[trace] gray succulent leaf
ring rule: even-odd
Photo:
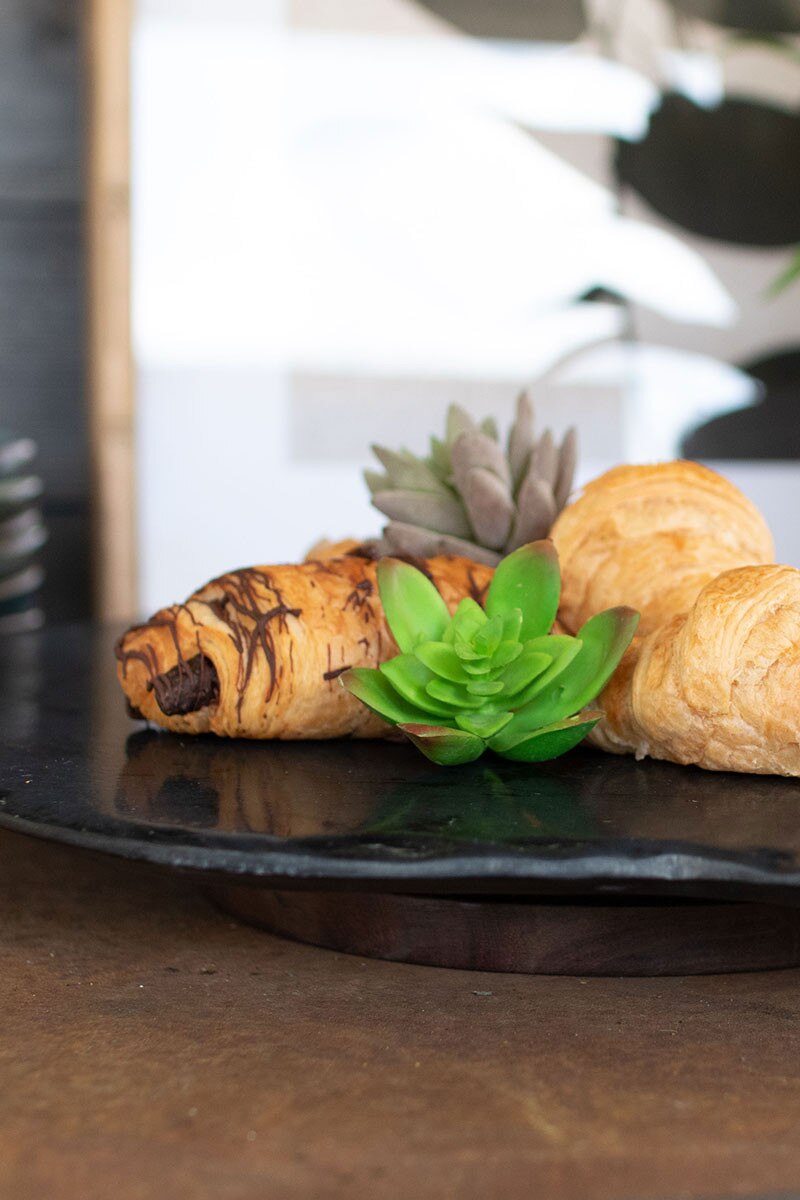
[[[506,543],[515,514],[515,506],[507,486],[491,471],[483,467],[471,467],[467,473],[464,489],[460,489],[476,541],[492,550],[500,550]]]
[[[572,488],[577,461],[577,433],[575,427],[570,427],[563,438],[559,453],[559,466],[554,488],[554,494],[556,506],[556,512],[560,512],[566,504]]]
[[[482,468],[493,473],[502,483],[506,490],[510,492],[511,480],[508,462],[502,448],[495,440],[480,432],[462,434],[453,445],[451,453],[452,470],[455,483],[460,493],[464,496],[468,472],[476,468]]]
[[[366,482],[371,494],[391,488],[391,482],[386,474],[367,469],[363,472],[363,476]]]
[[[395,452],[378,445],[373,445],[373,451],[385,469],[389,487],[426,491],[439,492],[443,490],[443,483],[425,462],[407,451]]]
[[[449,407],[444,438],[431,437],[429,455],[418,457],[406,450],[392,451],[378,445],[373,448],[385,471],[365,471],[365,478],[375,506],[389,518],[381,545],[397,552],[420,556],[455,552],[494,565],[502,552],[549,535],[555,517],[568,501],[575,473],[577,446],[576,430],[570,429],[557,446],[549,429],[535,439],[533,404],[525,391],[517,399],[516,413],[506,443],[500,444],[496,423],[490,417],[479,423],[459,405]]]
[[[384,528],[380,551],[385,554],[396,554],[427,558],[442,554],[447,554],[465,557],[490,566],[496,566],[500,559],[500,555],[472,541],[398,522],[392,522]]]
[[[534,441],[534,430],[533,407],[527,392],[523,391],[518,398],[517,403],[516,416],[509,432],[507,454],[514,494],[516,494],[528,468]]]
[[[465,433],[475,433],[479,432],[477,424],[466,410],[454,403],[448,409],[446,421],[446,440],[448,447],[452,447],[458,437]]]
[[[555,444],[551,431],[547,428],[539,439],[534,448],[531,458],[530,468],[536,477],[554,487],[558,475],[559,465],[559,451]]]
[[[451,473],[451,466],[450,451],[446,443],[433,436],[430,439],[430,455],[425,461],[432,471],[444,482]]]
[[[450,493],[439,493],[397,489],[375,493],[372,499],[375,506],[392,520],[421,526],[427,529],[469,539],[473,532],[464,507],[459,499]]]
[[[523,481],[518,495],[516,516],[505,549],[507,553],[525,544],[548,536],[556,514],[556,503],[551,486],[543,480],[537,478],[532,468]]]

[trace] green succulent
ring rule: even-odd
[[[560,570],[553,543],[543,540],[522,546],[500,562],[491,581],[483,607],[470,597],[462,600],[452,618],[437,588],[415,567],[396,559],[382,559],[377,569],[380,598],[400,654],[375,668],[352,668],[340,677],[342,686],[391,724],[399,727],[429,759],[444,766],[474,761],[488,748],[505,758],[536,763],[557,757],[577,745],[600,719],[600,713],[583,711],[605,686],[633,637],[639,614],[626,607],[614,608],[590,618],[575,637],[551,633],[560,597]]]

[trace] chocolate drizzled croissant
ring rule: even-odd
[[[180,733],[212,733],[233,737],[299,739],[385,736],[389,727],[340,686],[337,677],[351,666],[374,667],[397,652],[378,597],[375,562],[354,554],[338,558],[288,565],[252,567],[228,573],[206,585],[182,604],[158,611],[147,623],[131,628],[117,644],[118,675],[132,713]],[[481,600],[491,577],[491,569],[458,557],[442,556],[421,563],[452,611],[465,595]]]

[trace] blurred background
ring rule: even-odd
[[[46,613],[53,621],[86,615],[90,606],[90,526],[88,496],[88,427],[85,385],[85,284],[82,215],[84,194],[79,5],[55,0],[0,0],[0,632],[35,627]]]
[[[775,531],[780,559],[800,565],[800,427],[795,411],[800,371],[800,209],[800,0],[133,0],[90,0],[81,21],[67,0],[3,0],[0,226],[4,258],[0,320],[4,382],[0,425],[38,442],[47,542],[44,606],[48,616],[76,615],[90,608],[88,537],[94,511],[97,609],[113,617],[148,611],[185,595],[207,577],[242,563],[296,559],[320,536],[374,535],[382,524],[361,478],[373,441],[422,452],[452,401],[507,428],[520,387],[530,388],[540,427],[580,429],[579,482],[618,462],[693,456],[721,469],[760,505]]]

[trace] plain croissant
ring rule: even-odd
[[[564,582],[559,620],[572,633],[591,610],[625,602],[641,611],[640,633],[597,703],[605,715],[589,738],[602,749],[722,770],[800,776],[800,572],[790,567],[772,565],[773,541],[761,514],[731,483],[699,464],[679,461],[651,466],[614,468],[588,485],[580,498],[561,515],[552,533],[562,559]]]
[[[351,666],[374,667],[398,652],[383,613],[377,589],[375,562],[356,554],[299,564],[254,567],[231,572],[207,584],[184,603],[159,611],[146,623],[126,631],[117,646],[118,676],[133,714],[180,733],[212,733],[234,737],[296,739],[386,736],[389,727],[338,684],[338,677]],[[480,601],[491,577],[492,569],[462,558],[443,556],[416,562],[435,583],[452,612],[465,595]]]
[[[551,534],[560,557],[563,581],[559,618],[563,626],[573,635],[592,614],[624,603],[640,611],[639,635],[646,635],[691,606],[701,589],[723,571],[744,565],[773,562],[774,548],[771,534],[760,512],[733,484],[704,466],[684,460],[648,466],[619,466],[586,485],[581,496],[560,514]]]
[[[604,719],[593,732],[593,740],[605,750],[698,765],[707,769],[800,776],[800,570],[784,565],[756,565],[725,572],[705,586],[686,615],[679,615],[633,645],[601,697]]]

